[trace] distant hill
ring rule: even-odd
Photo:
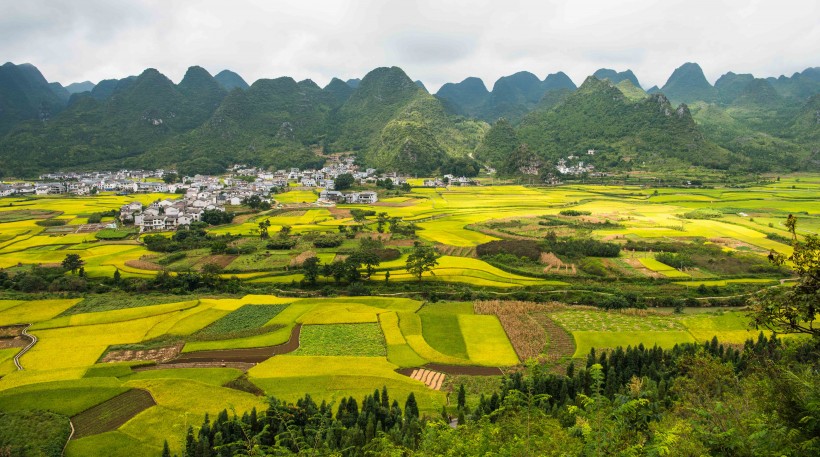
[[[634,87],[641,88],[641,86],[637,78],[631,70],[627,70],[623,72],[618,72],[611,69],[602,68],[593,73],[596,78],[602,80],[606,79],[610,80],[613,84],[617,84],[624,80],[629,80]]]
[[[657,166],[688,163],[715,168],[725,168],[745,162],[742,158],[706,140],[696,126],[685,104],[675,107],[660,93],[635,100],[628,98],[611,81],[602,81],[590,75],[581,87],[552,109],[533,112],[523,119],[517,131],[518,138],[543,159],[553,163],[559,159],[571,155],[586,155],[587,150],[594,149],[596,154],[585,161],[612,168],[649,164]]]
[[[517,122],[529,112],[536,108],[548,92],[562,89],[575,90],[577,86],[562,72],[548,75],[543,82],[530,72],[519,72],[512,75],[499,78],[494,85],[492,92],[488,91],[481,80],[477,78],[468,78],[457,84],[450,83],[446,84],[437,92],[436,96],[450,103],[458,113],[492,122],[502,118],[512,122]]]
[[[226,91],[230,91],[236,88],[244,90],[248,89],[249,87],[248,83],[238,74],[232,71],[226,69],[221,71],[214,76],[214,78],[221,87]]]
[[[436,94],[436,96],[451,103],[460,114],[476,117],[479,112],[480,108],[488,100],[490,93],[480,78],[474,77],[469,77],[458,83],[447,83],[442,86]]]
[[[215,77],[200,67],[191,67],[177,85],[153,68],[137,76],[100,81],[88,91],[71,93],[59,83],[49,83],[34,66],[7,64],[0,67],[0,167],[6,176],[32,176],[47,170],[129,167],[175,167],[184,173],[215,173],[236,162],[276,168],[321,166],[325,153],[353,151],[366,166],[426,176],[441,170],[476,168],[475,160],[497,168],[502,173],[516,173],[537,161],[550,164],[574,154],[601,170],[665,169],[694,166],[746,171],[819,169],[820,75],[815,67],[789,77],[765,78],[727,72],[711,87],[697,64],[686,64],[677,69],[662,89],[641,90],[631,71],[598,70],[604,81],[590,76],[579,89],[563,72],[548,75],[543,81],[529,71],[500,78],[489,92],[483,81],[473,77],[443,85],[434,97],[397,67],[376,68],[360,80],[333,79],[323,89],[310,79],[297,82],[289,77],[260,80],[248,87],[237,74],[225,70]]]
[[[47,121],[59,113],[65,107],[65,101],[56,93],[36,67],[30,64],[22,64],[18,65],[8,62],[0,67],[0,135],[5,134],[22,121],[33,120]]]
[[[669,78],[660,91],[675,103],[690,103],[696,101],[705,101],[709,102],[717,100],[717,92],[713,86],[707,81],[701,68],[697,63],[689,63],[684,64],[676,69]]]
[[[71,94],[86,92],[90,92],[95,86],[95,84],[89,81],[85,81],[78,83],[73,83],[66,86],[65,85],[65,89]]]

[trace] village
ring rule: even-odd
[[[359,169],[351,156],[331,157],[326,166],[320,169],[304,169],[294,168],[272,171],[240,164],[230,167],[225,174],[217,176],[207,175],[179,176],[174,170],[128,170],[89,172],[59,172],[40,175],[38,180],[0,183],[0,196],[35,196],[67,194],[81,196],[94,195],[100,192],[115,192],[121,195],[142,193],[177,194],[177,198],[159,199],[146,207],[136,201],[121,207],[119,219],[122,224],[135,226],[142,232],[175,230],[201,220],[207,211],[225,212],[225,206],[238,206],[257,196],[259,202],[271,206],[276,204],[273,195],[290,190],[314,190],[318,195],[317,206],[332,206],[336,204],[375,204],[378,200],[378,193],[373,190],[337,190],[336,179],[343,175],[358,188],[384,186],[409,189],[408,178],[392,172],[378,174],[375,168]],[[470,178],[448,175],[423,180],[423,187],[469,186],[477,183]]]

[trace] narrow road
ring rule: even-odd
[[[32,324],[28,324],[26,328],[22,330],[21,334],[31,340],[31,343],[24,348],[16,355],[15,355],[13,359],[18,371],[24,370],[20,363],[19,358],[23,355],[37,343],[38,339],[36,336],[29,334],[27,330]]]

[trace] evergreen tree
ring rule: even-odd
[[[411,420],[419,418],[419,412],[417,403],[414,394],[411,392],[408,396],[405,405],[405,410],[404,412],[405,416],[405,420]]]

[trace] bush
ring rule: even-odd
[[[340,246],[344,242],[344,238],[340,236],[332,234],[326,234],[316,238],[313,242],[313,245],[318,248],[331,248]]]
[[[618,244],[600,241],[589,238],[565,238],[557,240],[546,240],[544,246],[545,250],[552,252],[557,255],[566,256],[570,258],[576,258],[584,256],[595,257],[618,257],[620,252],[620,247]]]
[[[559,212],[560,215],[567,216],[573,216],[573,217],[585,215],[591,215],[591,211],[583,211],[575,210],[569,209],[571,210],[563,210]]]
[[[267,249],[274,250],[288,250],[292,248],[297,244],[296,239],[288,237],[276,237],[268,241],[266,245]]]
[[[389,261],[399,259],[402,255],[400,250],[393,248],[383,248],[379,249],[374,249],[373,251],[378,257],[380,261]]]
[[[535,261],[539,260],[540,254],[540,248],[538,242],[531,240],[496,240],[476,246],[476,252],[480,257],[489,256],[494,256],[500,254],[509,254],[515,256],[516,258],[525,257]]]
[[[155,262],[156,263],[163,266],[172,264],[173,263],[186,258],[186,252],[175,252],[160,259]]]
[[[665,252],[656,254],[655,258],[660,262],[674,268],[682,268],[693,267],[695,264],[693,260],[687,254],[683,253],[670,253]]]
[[[596,276],[602,277],[607,276],[607,271],[603,265],[599,260],[595,259],[584,259],[579,262],[579,268],[586,273],[591,275]]]

